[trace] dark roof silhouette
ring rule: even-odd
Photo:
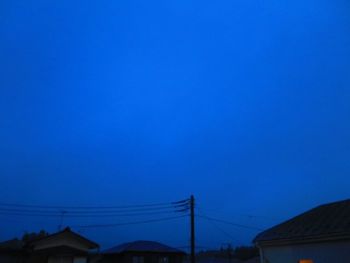
[[[134,241],[136,242],[125,243],[111,248],[104,251],[105,254],[113,254],[131,252],[146,252],[167,253],[184,253],[182,251],[157,242],[151,241]]]
[[[99,247],[100,246],[96,243],[74,232],[68,227],[67,227],[61,231],[40,238],[33,241],[29,242],[30,245],[34,245],[35,244],[44,241],[42,240],[47,240],[52,239],[61,235],[63,235],[67,234],[85,243],[90,249],[94,249]]]
[[[254,241],[258,243],[265,242],[308,241],[318,239],[350,239],[350,199],[347,200],[331,203],[319,206],[278,225],[271,228],[257,235]]]

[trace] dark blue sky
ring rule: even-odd
[[[182,199],[193,193],[206,214],[233,222],[265,228],[321,203],[349,198],[350,173],[350,3],[346,0],[303,0],[167,1],[5,1],[0,2],[0,201],[6,203],[57,205],[112,205],[160,202]],[[175,246],[188,245],[188,221],[182,219],[173,222],[107,229],[87,230],[83,233],[105,246],[137,239],[159,240]],[[257,232],[198,219],[198,245],[216,247],[225,242],[248,244]],[[56,230],[60,219],[34,218],[0,215],[1,229],[0,240],[44,227],[51,232]],[[66,219],[65,224],[110,223],[120,219]]]

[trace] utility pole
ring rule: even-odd
[[[195,196],[191,195],[190,200],[190,209],[191,231],[191,263],[196,263],[195,254],[195,229],[194,212],[194,208],[195,202],[194,197]]]

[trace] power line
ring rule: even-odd
[[[104,210],[127,209],[136,208],[141,209],[139,208],[152,209],[160,209],[174,207],[179,207],[186,206],[190,200],[186,199],[184,200],[172,202],[162,203],[145,204],[135,205],[110,206],[66,206],[32,205],[25,204],[7,203],[0,203],[0,206],[7,207],[29,208],[53,209],[75,210]]]
[[[219,230],[225,235],[229,237],[231,239],[238,243],[238,242],[237,238],[232,235],[217,225],[214,221],[210,220],[207,221],[210,222],[212,226],[213,226]],[[197,207],[198,210],[202,211],[202,209]]]
[[[77,226],[75,227],[78,228],[84,229],[87,228],[95,228],[112,227],[123,226],[127,225],[131,225],[142,224],[159,222],[172,220],[180,218],[187,217],[187,215],[181,215],[183,216],[170,217],[155,219],[139,221],[129,222],[124,223],[108,224],[101,224]]]
[[[38,205],[0,203],[0,216],[42,217],[47,218],[51,217],[53,218],[60,219],[59,228],[62,227],[64,218],[81,217],[89,218],[104,217],[112,218],[123,217],[138,217],[138,220],[109,224],[97,224],[74,226],[80,230],[95,228],[115,227],[122,226],[154,223],[173,220],[186,217],[189,215],[190,203],[188,198],[180,201],[172,202],[135,205],[111,206],[60,206]],[[155,215],[161,215],[166,217],[155,217]],[[175,215],[176,216],[164,216],[170,214]]]
[[[197,215],[198,217],[208,220],[219,222],[226,224],[232,225],[237,227],[244,228],[252,230],[257,230],[262,231],[263,229],[253,226],[249,226],[241,224],[239,224],[235,223],[220,219],[210,217],[203,215]]]
[[[167,203],[150,204],[142,205],[118,206],[111,207],[104,206],[98,207],[92,206],[88,207],[68,206],[47,206],[15,204],[8,204],[0,203],[0,215],[38,216],[41,217],[59,217],[64,213],[66,217],[107,217],[144,216],[160,214],[183,213],[187,212],[189,209],[189,198],[184,200]]]
[[[65,213],[65,217],[76,218],[88,218],[95,217],[93,218],[100,217],[124,217],[141,216],[160,215],[171,214],[180,213],[184,213],[187,211],[167,211],[163,212],[150,212],[138,213],[112,214],[72,214],[67,212]],[[0,210],[0,215],[7,215],[22,216],[51,217],[61,217],[63,212],[59,213],[60,212],[54,213],[33,213],[13,212],[1,212]]]
[[[217,228],[219,230],[224,234],[230,238],[231,239],[238,243],[238,240],[231,234],[224,230],[215,223],[213,221],[209,220],[208,223],[209,221],[212,225],[213,226]]]
[[[247,217],[251,219],[252,218],[257,219],[261,218],[259,219],[265,219],[271,221],[275,221],[280,219],[272,217],[260,215],[245,214],[241,214],[241,216]]]
[[[146,209],[142,208],[140,209],[118,210],[95,210],[97,211],[91,210],[88,211],[76,210],[56,209],[54,210],[44,210],[28,209],[8,208],[4,208],[0,207],[0,212],[9,212],[40,213],[62,213],[63,210],[67,213],[76,214],[120,214],[138,212],[155,212],[160,211],[158,212],[165,211],[187,211],[188,209],[187,207],[183,206],[179,206],[173,207],[175,206],[168,206],[170,207],[158,208],[152,208]]]
[[[260,215],[250,214],[252,213],[244,214],[240,214],[234,213],[238,216],[245,217],[251,218],[250,219],[254,218],[255,219],[262,219],[271,220],[275,221],[280,219],[277,218],[271,217],[270,216]],[[205,211],[209,211],[210,214],[211,212],[211,211],[218,215],[221,214],[222,216],[222,210],[210,208],[206,208]],[[199,206],[197,203],[197,209],[203,211],[200,204]]]

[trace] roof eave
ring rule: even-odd
[[[332,235],[314,236],[309,236],[294,238],[283,239],[263,240],[254,240],[254,242],[257,246],[261,247],[272,246],[280,246],[293,245],[300,244],[319,243],[333,241],[340,241],[349,240],[350,242],[350,233],[346,233],[348,234],[340,234],[342,235],[336,234]]]

